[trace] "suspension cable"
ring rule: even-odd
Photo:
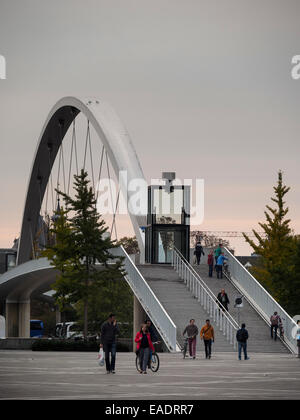
[[[30,231],[31,239],[32,251],[33,259],[36,259],[36,255],[34,245],[33,235],[32,230],[31,221],[29,222],[30,224]]]
[[[60,174],[61,158],[61,151],[60,149],[59,158],[58,168],[57,181],[56,192],[56,196],[55,200],[57,203],[58,195],[59,186]],[[54,210],[55,212],[55,207]]]
[[[108,158],[107,151],[105,151],[106,157],[107,169],[109,181],[109,186],[111,198],[112,208],[114,208],[113,202],[112,189],[111,184],[111,180],[109,168]],[[114,217],[113,216],[113,220],[111,228],[111,235],[112,233],[113,225],[115,225],[114,221]],[[116,238],[117,238],[116,226],[115,228],[115,232]]]
[[[112,235],[113,228],[115,229],[115,233],[116,239],[117,241],[118,239],[117,233],[115,219],[116,221],[116,214],[118,207],[120,191],[120,186],[118,192],[117,197],[115,210],[113,215],[113,219],[110,235]]]
[[[54,211],[54,195],[53,182],[52,175],[51,164],[51,160],[52,144],[48,144],[48,152],[49,150],[48,157],[49,167],[50,179],[50,183],[51,189],[50,187],[51,192],[52,202],[52,211]],[[49,185],[49,180],[48,183]]]
[[[74,139],[74,134],[75,118],[73,121],[72,142],[71,143],[71,150],[70,163],[69,167],[68,182],[68,187],[67,194],[69,195],[70,186],[71,174],[72,165],[73,157]],[[77,174],[78,176],[78,171]]]
[[[76,131],[75,122],[76,124],[76,119],[74,119],[73,124],[73,128],[74,142],[74,146],[76,162],[76,170],[77,176],[79,175],[78,164],[77,148]]]
[[[64,193],[66,193],[66,186],[65,171],[64,156],[63,147],[63,143],[62,130],[63,122],[60,122],[59,126],[60,128],[60,137],[61,147],[62,165],[63,175],[64,189]]]
[[[87,122],[87,132],[86,136],[85,149],[84,155],[83,170],[85,170],[86,156],[87,152],[87,148],[89,133],[90,128],[89,125],[89,119]]]
[[[99,187],[101,176],[103,162],[104,152],[104,146],[102,146],[102,150],[101,154],[100,165],[99,171],[98,182],[97,184],[98,186]],[[98,199],[99,193],[99,188],[98,188],[96,193],[96,204]]]
[[[40,220],[41,217],[41,229],[37,231],[37,233],[42,232],[39,234],[42,234],[44,238],[44,242],[46,241],[46,237],[45,228],[43,221],[44,221],[42,216],[43,215],[39,214],[39,219],[38,224]],[[40,208],[40,212],[38,213],[42,213],[42,197],[41,188],[42,178],[40,177],[38,177],[39,190]],[[38,236],[37,239],[38,241]]]
[[[95,195],[95,189],[94,172],[93,166],[92,151],[91,142],[91,138],[90,129],[89,132],[89,145],[90,155],[91,165],[92,177],[93,189]]]
[[[45,215],[45,218],[48,213],[48,202],[49,186],[49,181],[47,184],[46,190],[46,194],[45,207],[44,211]]]

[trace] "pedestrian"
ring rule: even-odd
[[[279,331],[279,333],[281,340],[285,341],[284,340],[284,329],[283,324],[281,319],[280,317],[279,327],[278,325]]]
[[[208,260],[207,261],[209,268],[209,277],[212,277],[213,275],[213,270],[214,260],[213,251],[211,251],[208,256]]]
[[[136,334],[135,341],[137,344],[137,349],[139,357],[140,373],[147,374],[147,367],[149,359],[150,350],[154,351],[154,348],[152,343],[150,334],[148,328],[146,324],[142,324],[141,327],[140,331]]]
[[[219,303],[222,310],[224,311],[224,308],[227,312],[228,310],[228,304],[230,304],[230,302],[227,293],[225,293],[225,289],[221,289],[221,290],[218,294],[217,299]]]
[[[221,255],[222,251],[222,244],[219,244],[217,248],[216,248],[214,252],[215,262],[215,268],[217,265],[217,261],[219,256]]]
[[[248,331],[246,330],[246,326],[244,322],[241,326],[241,327],[237,332],[236,337],[238,344],[238,357],[240,361],[241,359],[241,355],[243,349],[244,356],[244,360],[249,360],[249,358],[247,354],[247,341],[249,337]]]
[[[150,319],[146,319],[145,322],[146,326],[147,324],[148,331],[150,334],[151,339],[152,343],[158,341],[158,337],[157,332],[154,326],[153,325],[152,321]]]
[[[102,326],[101,331],[100,344],[100,348],[103,348],[105,355],[106,370],[108,374],[111,373],[115,374],[116,349],[116,337],[119,333],[119,328],[116,319],[115,314],[111,313],[108,318],[108,319]],[[110,357],[111,354],[111,359]]]
[[[196,257],[197,265],[201,264],[200,263],[201,257],[202,254],[204,256],[205,254],[203,250],[203,248],[200,241],[197,241],[194,252],[194,254]]]
[[[205,350],[205,354],[207,360],[207,358],[211,359],[212,341],[213,343],[215,338],[214,335],[214,329],[211,324],[209,318],[208,320],[207,318],[206,323],[202,328],[200,332],[200,337],[204,340]]]
[[[282,322],[280,317],[276,311],[275,311],[273,315],[270,317],[271,329],[271,339],[275,338],[273,339],[276,341],[277,339],[277,331],[281,322]],[[274,337],[273,334],[273,330],[274,332]]]
[[[148,332],[150,333],[150,337],[153,345],[154,342],[155,343],[159,344],[160,342],[158,339],[158,337],[157,332],[150,319],[146,319],[145,322],[146,326],[147,324]],[[151,363],[152,353],[153,353],[151,348],[150,347],[149,354],[149,358],[148,365],[149,369],[151,367]]]
[[[183,332],[183,334],[184,336],[186,332],[187,333],[189,346],[189,350],[190,358],[191,356],[194,360],[196,357],[196,337],[198,334],[198,328],[195,324],[195,320],[193,319],[191,319],[189,324],[185,329]]]
[[[228,259],[229,258],[225,257],[224,253],[220,253],[222,254],[218,257],[217,262],[216,268],[217,272],[217,276],[218,280],[220,277],[222,280],[223,276],[223,267],[224,261]]]

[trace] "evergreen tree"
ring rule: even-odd
[[[286,217],[289,210],[285,205],[284,198],[291,188],[286,186],[283,183],[282,171],[279,171],[278,176],[277,186],[273,187],[276,196],[270,199],[277,205],[273,207],[267,205],[265,213],[266,223],[258,223],[266,235],[263,237],[253,229],[253,232],[258,242],[257,244],[244,233],[243,234],[245,239],[251,246],[256,254],[261,255],[260,266],[252,268],[251,272],[279,303],[287,309],[289,305],[288,299],[291,282],[294,272],[296,240],[290,227],[290,220]]]
[[[89,301],[88,312],[88,326],[89,332],[95,335],[100,333],[101,326],[107,319],[107,315],[112,312],[113,307],[113,312],[117,314],[118,324],[126,325],[127,333],[126,337],[130,337],[132,333],[133,313],[133,294],[125,279],[113,279],[109,278],[100,280],[98,284],[101,282],[101,287],[92,294]],[[79,319],[78,326],[80,330],[83,326],[83,319],[84,309],[83,302],[79,301],[75,306],[76,310],[79,315]]]
[[[294,316],[300,313],[300,236],[297,236],[297,242],[296,251],[294,263],[294,271],[291,277],[289,282],[289,286],[287,295],[287,299],[288,305],[287,303],[288,312],[293,316]]]
[[[132,237],[125,237],[127,236],[123,237],[118,241],[118,245],[120,246],[122,245],[127,253],[130,254],[136,254],[140,253],[138,242],[136,238],[136,236]]]
[[[66,205],[67,222],[61,236],[57,236],[57,239],[60,243],[53,248],[49,255],[53,265],[60,270],[64,270],[56,282],[54,286],[58,296],[63,296],[67,299],[69,303],[78,304],[81,302],[83,306],[83,311],[84,337],[86,338],[88,334],[88,307],[90,299],[97,294],[105,282],[109,280],[118,279],[122,278],[125,274],[123,269],[122,258],[114,257],[109,250],[115,247],[115,242],[111,241],[109,235],[105,235],[108,229],[105,225],[104,221],[97,212],[95,196],[87,178],[87,173],[82,169],[80,175],[74,175],[74,182],[75,198],[59,191],[57,191],[63,198]],[[66,221],[62,220],[56,224],[62,224]]]
[[[67,212],[59,205],[52,218],[52,225],[48,228],[52,238],[51,242],[42,253],[41,256],[49,259],[51,265],[55,267],[58,271],[57,280],[52,286],[53,290],[56,292],[54,296],[55,302],[63,316],[63,323],[65,320],[65,312],[69,310],[70,306],[73,302],[70,286],[70,275],[76,265],[75,255],[73,251],[72,232],[70,225],[67,219]]]

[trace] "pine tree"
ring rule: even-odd
[[[96,207],[96,200],[92,189],[87,178],[87,173],[82,169],[80,175],[75,175],[74,180],[75,199],[61,191],[57,191],[63,198],[66,206],[67,222],[67,228],[64,232],[66,236],[56,237],[62,241],[57,250],[53,249],[51,259],[56,268],[65,270],[56,282],[55,287],[58,294],[68,297],[68,301],[74,304],[82,303],[84,309],[83,311],[84,337],[86,338],[88,334],[88,307],[90,299],[94,296],[108,279],[121,279],[125,274],[123,268],[122,258],[113,256],[109,250],[117,245],[110,239],[109,235],[105,235],[108,229],[98,213]],[[59,266],[65,262],[65,266]],[[61,220],[59,223],[63,224],[63,220]],[[65,249],[66,253],[62,253]],[[114,264],[110,263],[114,260]],[[98,266],[94,265],[98,262]]]
[[[285,205],[284,198],[291,188],[284,185],[282,171],[279,171],[278,176],[277,186],[273,187],[276,196],[270,199],[277,205],[273,208],[267,204],[265,213],[266,223],[258,223],[265,233],[265,238],[253,229],[253,232],[258,242],[257,244],[244,233],[243,234],[245,239],[251,246],[256,254],[261,255],[260,266],[251,268],[252,273],[282,306],[288,307],[288,299],[290,284],[294,271],[296,240],[290,227],[290,220],[286,217],[289,210]]]
[[[291,277],[289,282],[289,286],[287,295],[287,299],[288,305],[287,303],[288,312],[293,316],[294,316],[300,313],[300,236],[298,236],[297,239],[296,251],[295,258],[294,271]]]
[[[49,228],[49,232],[52,238],[51,242],[42,253],[41,257],[47,257],[54,268],[58,270],[57,280],[52,286],[53,290],[56,292],[54,296],[55,301],[61,313],[64,315],[66,310],[68,310],[73,301],[70,285],[70,275],[76,265],[75,255],[73,251],[72,232],[70,225],[67,219],[67,212],[59,205],[52,218],[52,222]]]

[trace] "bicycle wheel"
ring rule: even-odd
[[[158,355],[155,353],[153,353],[152,356],[151,360],[151,364],[150,367],[152,372],[156,372],[158,371],[160,362],[159,359]]]
[[[136,357],[136,363],[135,361],[136,365],[136,369],[138,370],[139,373],[140,371],[140,362],[138,354]]]
[[[185,343],[182,351],[183,353],[183,358],[185,359],[187,351],[187,344]]]

